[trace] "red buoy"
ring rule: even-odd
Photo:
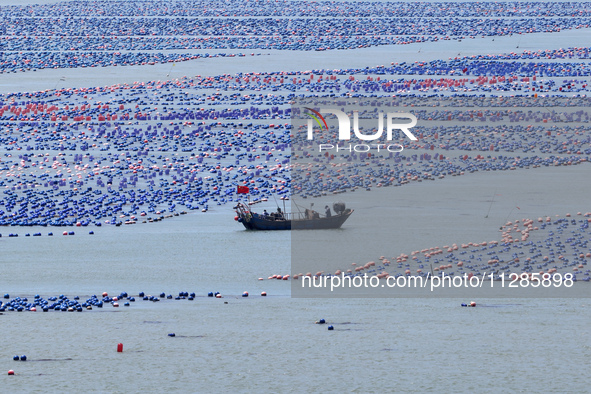
[[[8,373],[8,375],[14,375],[15,374],[13,370],[9,370]]]
[[[122,352],[123,350],[123,344],[121,343],[120,342],[117,346],[117,352]]]

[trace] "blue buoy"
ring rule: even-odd
[[[175,337],[175,333],[169,333],[168,336],[171,337]]]
[[[19,360],[19,356],[18,355],[14,355],[16,356],[13,356],[13,360],[18,361]]]
[[[334,330],[334,327],[331,325],[329,325],[328,328],[328,330]]]
[[[326,323],[325,319],[321,318],[323,319],[321,319],[316,323],[321,324],[325,324]]]
[[[208,295],[208,297],[213,297],[214,296],[213,292],[209,292]],[[6,294],[5,297],[6,298],[8,298]]]
[[[20,358],[21,361],[26,361],[27,360],[27,356],[26,355],[22,355]]]

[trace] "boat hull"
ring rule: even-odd
[[[353,212],[352,210],[349,210],[342,214],[329,217],[325,217],[313,219],[291,220],[273,220],[262,217],[259,215],[254,215],[247,220],[245,218],[241,221],[245,228],[249,230],[260,230],[264,231],[279,230],[305,230],[328,229],[335,229],[340,228]]]

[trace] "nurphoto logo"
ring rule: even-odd
[[[308,107],[304,107],[311,119],[307,119],[307,140],[314,140],[314,121],[319,126],[321,131],[329,131],[328,124],[323,114],[331,114],[337,117],[338,125],[338,140],[351,140],[351,121],[349,115],[340,109],[332,108],[322,108],[318,111]],[[412,141],[417,141],[417,138],[409,130],[417,124],[417,119],[412,113],[403,113],[389,112],[385,114],[386,122],[386,141],[392,141],[394,130],[400,130],[406,137]],[[365,134],[360,131],[359,122],[359,111],[354,110],[353,113],[353,130],[355,137],[362,141],[375,141],[381,138],[384,133],[384,112],[378,112],[378,124],[377,128],[373,134]],[[319,151],[336,149],[336,151],[345,150],[359,152],[366,152],[370,150],[372,146],[366,144],[350,145],[346,147],[330,144],[319,144]],[[380,147],[385,148],[390,152],[399,152],[403,150],[402,145],[398,144],[387,145],[383,144],[372,144],[379,151]],[[401,122],[406,119],[408,122]]]

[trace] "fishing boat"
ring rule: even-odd
[[[285,213],[278,207],[277,212],[260,214],[252,211],[247,204],[241,203],[234,207],[236,212],[235,220],[243,224],[246,229],[251,230],[301,230],[332,229],[340,228],[353,212],[353,210],[346,208],[345,204],[341,202],[333,203],[334,214],[322,216],[317,212],[311,209],[306,209],[302,212],[292,213]]]

